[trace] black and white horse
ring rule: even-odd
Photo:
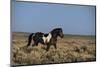
[[[40,43],[46,45],[47,45],[46,51],[48,51],[51,45],[54,45],[55,49],[58,47],[56,47],[57,39],[58,35],[59,37],[63,38],[64,34],[63,36],[63,32],[62,28],[56,28],[54,29],[50,32],[47,34],[40,32],[33,33],[29,35],[27,47],[28,45],[29,47],[32,41],[35,43],[31,45],[34,46],[36,45],[37,47],[39,42]]]

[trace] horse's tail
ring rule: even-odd
[[[30,46],[32,39],[32,37],[34,33],[31,33],[28,38],[28,42],[27,46]]]

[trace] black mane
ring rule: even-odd
[[[58,30],[62,30],[62,28],[56,28],[54,29],[50,32],[54,32]]]

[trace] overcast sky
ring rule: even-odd
[[[62,28],[65,34],[72,34],[89,35],[95,35],[95,22],[96,24],[95,19],[95,6],[85,6],[75,5],[71,5],[65,4],[67,5],[61,4],[53,4],[43,3],[27,2],[17,2],[13,1],[12,4],[12,31],[15,32],[38,32],[38,31],[47,33],[48,32],[55,28],[60,27]]]

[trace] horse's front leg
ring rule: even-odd
[[[57,48],[56,44],[53,44],[55,49],[57,49]]]
[[[47,44],[46,52],[47,51],[48,51],[50,47],[50,44]]]

